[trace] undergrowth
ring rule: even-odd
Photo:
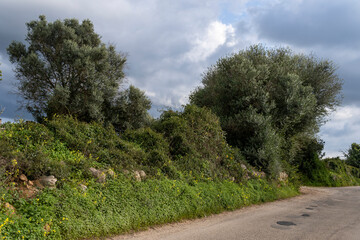
[[[36,198],[27,200],[20,198],[10,191],[2,191],[2,197],[16,208],[16,214],[8,216],[4,211],[0,211],[0,236],[10,239],[36,239],[77,239],[102,236],[123,233],[133,230],[143,229],[151,225],[178,221],[182,219],[196,218],[228,210],[232,210],[252,204],[293,196],[298,193],[294,186],[277,186],[261,179],[254,179],[244,184],[227,181],[217,181],[199,182],[195,180],[190,183],[166,178],[158,179],[150,179],[143,182],[136,182],[120,174],[116,179],[111,180],[104,184],[89,182],[86,193],[72,183],[65,183],[61,189],[47,190],[40,193]]]
[[[4,123],[0,132],[0,236],[4,239],[76,239],[107,236],[145,228],[152,225],[200,217],[257,203],[298,195],[299,180],[308,185],[338,186],[359,184],[360,171],[338,159],[319,160],[316,154],[302,162],[299,168],[300,174],[290,168],[281,175],[286,178],[281,180],[278,171],[266,176],[249,165],[239,149],[229,146],[226,142],[225,135],[220,126],[219,119],[208,110],[189,105],[181,112],[167,111],[149,127],[117,133],[112,126],[104,126],[100,123],[87,123],[81,122],[70,116],[55,116],[51,121],[45,120],[43,124],[31,122]],[[19,179],[23,174],[30,180],[37,180],[39,177],[53,175],[57,178],[56,189],[43,189],[30,196],[25,197],[24,192],[29,185]],[[106,181],[102,182],[91,174],[90,167],[106,173]],[[135,172],[145,171],[147,175],[137,182]],[[283,165],[277,169],[287,169]]]

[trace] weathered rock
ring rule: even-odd
[[[27,185],[33,186],[34,185],[33,181],[29,180],[27,183],[29,184]]]
[[[245,172],[242,177],[243,179],[248,180],[250,179],[250,177],[248,173],[249,172]]]
[[[80,189],[84,192],[87,190],[87,186],[83,184],[79,184]]]
[[[45,224],[43,229],[47,232],[49,232],[51,229],[50,225],[47,223]]]
[[[57,179],[52,175],[48,176],[42,176],[39,180],[39,181],[44,187],[55,188],[56,186]]]
[[[19,190],[20,197],[25,198],[31,198],[35,197],[35,196],[39,191],[38,189],[33,186],[28,184],[24,182],[26,184],[22,186],[19,186],[19,188],[20,192]],[[42,188],[44,187],[41,184]]]
[[[128,170],[124,169],[126,170],[121,171],[126,175],[130,174],[129,170]]]
[[[28,180],[28,178],[23,174],[22,173],[19,177],[19,179],[25,182],[29,181]]]
[[[255,171],[255,170],[252,172],[251,173],[253,177],[261,178],[265,178],[266,174],[264,172],[260,171]]]
[[[107,174],[111,176],[113,179],[115,177],[115,173],[112,169],[108,169],[107,172]]]
[[[44,187],[40,182],[40,180],[34,180],[33,182],[34,186],[38,188],[43,189]]]
[[[139,172],[141,179],[144,179],[146,177],[146,173],[142,170],[139,171]]]
[[[247,170],[247,169],[246,165],[242,164],[241,163],[241,167],[243,170]]]
[[[10,204],[6,202],[5,201],[4,207],[7,213],[11,215],[16,214],[16,210],[15,207],[14,207]]]
[[[279,175],[279,181],[284,182],[288,180],[288,174],[285,172],[280,172]]]
[[[134,174],[135,180],[141,182],[141,176],[139,172],[140,171],[134,171]]]
[[[102,171],[91,167],[89,170],[96,179],[97,177],[97,182],[102,183],[106,182],[106,174]]]

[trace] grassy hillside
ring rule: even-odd
[[[151,127],[128,131],[118,135],[111,126],[105,127],[99,123],[83,123],[71,117],[57,117],[42,124],[31,122],[8,123],[1,125],[0,138],[0,236],[4,239],[78,239],[122,233],[132,230],[142,229],[152,225],[199,217],[223,211],[235,209],[252,204],[298,195],[299,178],[313,185],[346,185],[358,183],[359,170],[346,165],[340,160],[315,161],[323,167],[326,177],[313,172],[307,177],[301,177],[292,169],[283,172],[276,178],[272,178],[250,166],[237,149],[228,145],[225,140],[225,135],[221,129],[218,118],[208,110],[188,105],[183,112],[166,111]],[[55,176],[57,182],[53,185],[43,182],[43,176]]]

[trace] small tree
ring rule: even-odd
[[[360,145],[356,143],[352,143],[350,148],[348,149],[347,153],[345,153],[346,158],[346,162],[347,164],[355,167],[360,168]]]
[[[110,111],[107,113],[109,118],[117,131],[123,131],[127,129],[135,129],[147,126],[150,124],[152,118],[147,111],[151,108],[151,102],[144,92],[137,88],[131,85],[126,91],[120,93],[112,106],[108,108]]]
[[[104,106],[110,106],[116,97],[120,85],[124,78],[123,68],[126,61],[124,55],[117,53],[113,45],[106,46],[102,43],[99,35],[94,32],[94,26],[90,20],[85,20],[81,23],[75,19],[67,19],[63,21],[47,22],[45,16],[40,16],[39,20],[26,23],[28,32],[26,38],[27,45],[20,42],[12,42],[7,49],[11,62],[16,64],[15,72],[18,79],[18,92],[23,98],[26,109],[39,121],[46,117],[52,117],[53,113],[62,114],[71,114],[83,121],[107,121]]]

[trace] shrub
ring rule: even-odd
[[[58,151],[56,149],[62,144],[55,140],[53,134],[43,125],[37,123],[20,121],[19,123],[8,123],[3,125],[5,130],[0,132],[0,143],[1,153],[4,163],[3,168],[7,169],[9,173],[15,176],[23,173],[31,179],[37,178],[43,175],[54,175],[59,178],[67,177],[70,173],[69,169],[70,167],[66,161],[75,158],[68,149],[64,149],[61,153],[63,157],[61,158],[50,153]]]
[[[61,141],[70,149],[74,151],[79,151],[87,157],[93,159],[107,167],[111,167],[119,169],[128,167],[133,168],[144,161],[146,155],[142,149],[137,145],[126,141],[120,138],[112,126],[105,127],[100,123],[93,122],[89,123],[81,122],[70,116],[64,116],[62,117],[57,117],[50,121],[46,121],[46,126],[54,133],[55,137]]]
[[[198,178],[206,178],[229,177],[229,173],[228,168],[232,168],[232,174],[238,178],[240,174],[233,169],[241,170],[234,165],[239,165],[244,160],[238,151],[235,155],[225,140],[225,135],[221,128],[219,120],[210,110],[204,108],[200,108],[193,105],[186,105],[183,112],[177,112],[170,110],[165,112],[161,115],[160,119],[155,122],[152,127],[157,131],[163,133],[169,144],[171,158],[177,165],[181,171],[185,171],[193,175]]]
[[[167,141],[166,141],[161,133],[158,133],[149,128],[143,128],[135,130],[127,130],[122,137],[128,141],[133,142],[139,144],[141,148],[145,151],[147,156],[143,164],[146,165],[156,167],[161,167],[168,164],[170,160],[169,155],[169,145]]]
[[[357,168],[360,168],[360,145],[355,143],[352,143],[351,147],[348,150],[346,154],[345,152],[346,159],[346,163]]]

